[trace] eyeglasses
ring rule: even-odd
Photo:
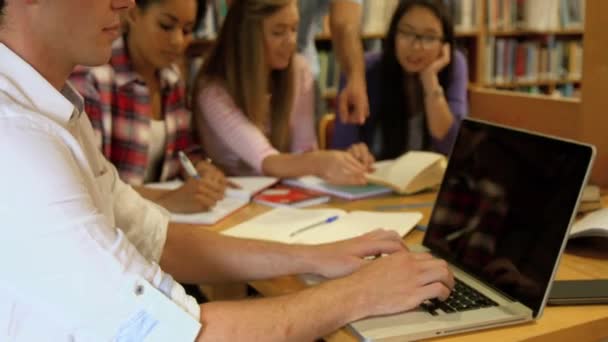
[[[443,37],[440,37],[432,35],[426,35],[418,34],[412,31],[402,30],[397,31],[398,38],[402,40],[405,43],[413,46],[416,41],[420,42],[422,48],[426,50],[431,49],[438,47],[443,40]]]

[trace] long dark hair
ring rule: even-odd
[[[136,0],[135,2],[137,7],[138,7],[143,10],[147,9],[149,6],[155,3],[159,3],[163,1],[164,0]]]
[[[4,0],[0,0],[0,25],[2,22],[2,18],[4,15],[4,8],[6,4]]]
[[[431,11],[441,22],[443,33],[443,43],[449,43],[451,47],[451,58],[453,62],[454,32],[451,16],[441,0],[403,0],[399,3],[391,20],[387,34],[383,42],[383,50],[380,62],[377,66],[381,82],[378,86],[381,90],[380,109],[377,114],[379,118],[378,122],[382,133],[382,149],[378,159],[387,159],[399,157],[405,150],[408,144],[408,121],[412,115],[417,114],[411,111],[424,111],[424,96],[422,86],[417,75],[407,75],[403,70],[397,59],[395,42],[398,31],[398,25],[401,18],[414,7],[422,7]],[[452,69],[451,61],[438,75],[441,86],[446,89],[451,81]],[[426,115],[422,115],[423,124],[423,149],[430,149],[431,139],[426,123]],[[405,90],[406,81],[411,82],[413,91],[407,97]]]

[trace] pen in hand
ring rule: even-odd
[[[186,155],[186,154],[179,150],[178,154],[179,160],[182,166],[186,172],[189,176],[195,179],[199,179],[201,178],[198,172],[190,160]]]
[[[324,224],[328,224],[337,220],[339,216],[332,216],[320,222],[314,223],[312,224],[299,229],[289,234],[289,238],[311,229]]]

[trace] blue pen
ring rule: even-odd
[[[337,220],[339,216],[332,216],[320,222],[314,223],[312,224],[299,229],[289,234],[290,238],[291,237],[295,236],[303,232],[311,229],[324,224],[328,224]]]
[[[179,150],[178,155],[179,159],[182,166],[186,172],[189,176],[196,179],[200,179],[200,176],[196,169],[190,160],[186,155],[186,154]]]

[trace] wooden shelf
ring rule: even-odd
[[[215,39],[201,38],[195,38],[188,47],[186,51],[186,56],[191,58],[199,56],[203,54],[211,49],[215,43]]]
[[[382,39],[385,37],[385,33],[366,33],[361,35],[361,39],[364,40]],[[322,34],[318,34],[315,38],[316,41],[331,41],[331,34],[325,33],[320,33]]]
[[[533,86],[555,86],[559,85],[572,83],[580,85],[581,81],[580,79],[563,79],[561,80],[546,80],[528,81],[508,82],[502,83],[498,83],[484,84],[484,87],[497,88],[513,88]]]
[[[479,35],[480,31],[476,29],[470,30],[459,30],[455,32],[456,37],[476,37]],[[386,36],[385,33],[365,33],[367,34],[362,34],[361,39],[365,40],[382,39]],[[331,34],[323,33],[316,36],[315,39],[317,41],[331,41]]]
[[[472,29],[468,30],[456,30],[455,32],[455,36],[460,38],[471,37],[477,37],[480,33],[481,32],[477,29]]]
[[[496,36],[506,37],[515,36],[524,36],[535,35],[537,36],[546,35],[575,36],[584,35],[584,29],[570,29],[548,30],[537,30],[515,29],[509,29],[507,30],[489,30],[487,35]]]

